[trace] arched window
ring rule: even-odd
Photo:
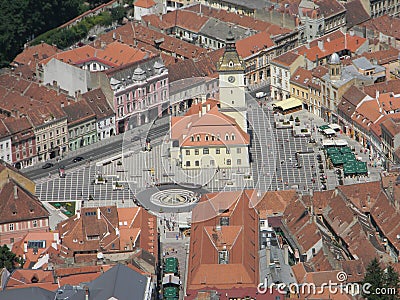
[[[233,133],[231,136],[231,140],[234,141],[235,139],[235,135]]]
[[[228,141],[229,139],[229,135],[227,133],[225,136],[225,140]]]
[[[197,135],[197,141],[198,141],[202,140],[200,139],[200,135]]]

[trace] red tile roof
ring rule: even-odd
[[[235,120],[224,114],[219,111],[217,106],[212,107],[204,114],[200,115],[202,105],[206,106],[207,103],[204,104],[200,103],[193,108],[188,114],[182,117],[172,117],[171,122],[171,138],[175,140],[179,140],[180,146],[199,146],[218,145],[222,146],[229,145],[246,145],[250,143],[250,138],[248,134],[242,130]],[[197,113],[191,114],[190,113],[197,107]],[[229,140],[225,139],[225,134],[229,134]],[[232,134],[234,134],[235,140],[230,139]],[[196,140],[197,135],[201,137],[200,141]],[[209,136],[209,140],[207,142],[204,136]],[[215,140],[212,140],[212,136],[214,136]],[[195,137],[192,142],[191,137]],[[219,134],[220,138],[216,139]]]
[[[135,24],[130,22],[114,30],[100,36],[96,41],[97,45],[102,42],[111,43],[115,40],[119,40],[121,42],[129,45],[133,45],[137,42],[140,42],[152,47],[158,52],[162,51],[162,52],[170,54],[174,53],[185,58],[192,58],[199,57],[200,54],[208,52],[205,49],[189,43],[156,31],[139,24]]]
[[[348,1],[343,4],[346,9],[346,22],[347,28],[350,28],[366,21],[370,18],[369,14],[365,11],[364,7],[361,2],[361,0],[351,0],[353,1]]]
[[[0,191],[0,223],[4,224],[5,223],[22,221],[40,219],[46,219],[49,217],[49,213],[44,207],[40,201],[33,195],[23,188],[17,183],[13,180],[8,181]]]
[[[97,119],[100,120],[107,117],[111,117],[114,116],[114,112],[112,108],[112,105],[107,101],[107,97],[106,96],[103,92],[101,88],[97,88],[86,93],[82,94],[82,96],[95,114]]]
[[[396,39],[400,39],[400,31],[397,29],[400,28],[400,20],[397,18],[390,17],[389,15],[385,14],[385,15],[375,18],[369,20],[359,25],[362,27],[365,27],[371,30],[377,31],[387,36],[393,37]]]
[[[137,0],[132,4],[135,6],[145,8],[150,8],[156,5],[156,3],[152,0]]]
[[[337,53],[344,50],[348,50],[352,53],[356,53],[356,52],[367,40],[364,38],[354,35],[346,34],[346,39],[344,34],[339,30],[332,33],[317,39],[310,43],[310,47],[305,46],[301,46],[292,51],[297,52],[302,55],[306,55],[308,59],[312,61],[316,61],[317,55],[319,59],[330,57],[333,53]],[[321,49],[318,45],[318,41],[323,41],[323,48]]]
[[[187,286],[188,290],[213,289],[252,288],[256,288],[258,281],[258,257],[257,253],[258,249],[258,218],[255,210],[249,207],[250,200],[257,196],[255,191],[249,190],[234,192],[226,192],[203,195],[200,204],[194,208],[192,222],[189,257]],[[213,214],[203,218],[204,210],[205,205],[212,210],[216,209],[221,216],[229,217],[229,225],[218,227],[219,223],[219,217]],[[219,255],[217,250],[226,250],[229,252],[229,260],[228,264],[219,264],[218,259]],[[224,248],[223,242],[227,243]],[[202,216],[200,220],[198,216]]]
[[[289,33],[292,31],[288,29],[280,27],[274,24],[258,19],[249,16],[241,15],[221,9],[212,8],[208,6],[201,4],[194,4],[196,5],[189,6],[184,9],[194,11],[210,17],[213,17],[217,19],[222,21],[239,25],[246,28],[250,28],[259,31],[265,31],[275,36],[276,35]]]
[[[69,105],[67,105],[62,108],[63,110],[67,116],[68,125],[70,126],[74,126],[81,123],[95,118],[95,114],[91,107],[87,103],[86,99],[82,99],[82,100],[75,102],[73,102]]]
[[[236,48],[239,55],[244,59],[264,49],[266,49],[275,46],[275,44],[270,37],[270,33],[266,32],[267,31],[263,31],[258,33],[241,40],[237,41],[236,42]]]
[[[273,59],[272,62],[283,66],[289,67],[300,55],[296,53],[292,52],[287,52]]]
[[[209,20],[210,19],[202,14],[187,10],[175,10],[162,15],[162,20],[171,27],[179,27],[193,32],[198,33],[205,24]],[[159,29],[164,29],[163,27]]]
[[[25,49],[13,59],[13,64],[24,65],[28,66],[31,71],[36,72],[36,64],[40,61],[56,54],[56,53],[61,51],[57,47],[44,43],[35,46],[31,46]]]
[[[288,190],[286,191],[272,191],[266,192],[262,195],[260,200],[256,204],[256,209],[259,213],[260,218],[265,219],[269,216],[278,215],[283,214],[289,202],[296,198],[297,194],[295,190]]]
[[[148,53],[138,48],[131,47],[128,45],[115,41],[105,46],[105,49],[97,49],[89,45],[87,45],[58,53],[40,62],[40,64],[45,65],[53,58],[73,65],[84,65],[90,62],[95,61],[111,67],[116,67],[139,61],[149,56]]]
[[[392,80],[379,83],[376,83],[372,85],[366,86],[363,87],[363,92],[374,98],[375,96],[376,98],[376,94],[377,90],[380,93],[392,92],[395,94],[400,94],[400,79],[395,79],[397,80]]]

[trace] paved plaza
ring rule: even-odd
[[[251,168],[231,169],[223,169],[207,168],[199,170],[184,170],[172,163],[169,157],[169,145],[168,134],[162,132],[163,128],[158,126],[157,131],[149,134],[143,130],[131,131],[124,139],[122,154],[95,162],[88,163],[67,171],[66,178],[60,178],[54,173],[50,178],[46,177],[37,181],[36,193],[40,200],[48,202],[77,201],[77,208],[83,205],[89,207],[112,205],[120,207],[135,206],[136,195],[150,195],[151,187],[158,191],[157,185],[164,183],[178,184],[184,186],[189,183],[204,187],[202,193],[207,192],[238,190],[245,188],[256,188],[260,191],[296,189],[303,192],[310,189],[317,190],[321,189],[320,176],[326,176],[326,185],[328,189],[332,189],[339,184],[335,170],[324,170],[321,175],[316,158],[318,154],[324,156],[321,150],[320,140],[324,138],[320,133],[311,129],[326,123],[322,119],[304,110],[293,114],[298,117],[303,125],[312,131],[312,136],[318,143],[309,144],[310,137],[294,137],[291,128],[279,129],[274,127],[274,116],[270,103],[262,107],[254,100],[248,100],[248,116],[250,128],[252,132],[251,149],[252,163]],[[381,168],[368,166],[369,177],[344,178],[344,184],[379,180]],[[368,162],[368,153],[359,153],[361,146],[355,141],[339,134],[338,138],[346,139],[351,147],[355,147],[357,156]],[[152,139],[152,151],[143,151],[145,140],[150,135]],[[144,205],[159,212],[161,206],[155,207],[153,202],[148,202]],[[99,175],[107,181],[102,184],[95,184],[95,180]],[[168,207],[162,211],[170,211]],[[287,120],[290,116],[284,116]]]

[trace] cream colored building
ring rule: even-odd
[[[171,157],[174,163],[185,169],[216,168],[249,168],[249,156],[248,149],[250,138],[248,134],[238,125],[234,119],[222,113],[218,110],[217,101],[209,100],[205,102],[193,105],[184,117],[173,117],[171,123],[171,138],[172,142],[171,153]]]

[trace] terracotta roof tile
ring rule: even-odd
[[[377,90],[379,93],[392,92],[395,94],[400,94],[400,79],[399,79],[387,81],[380,83],[376,83],[372,85],[366,86],[363,87],[363,92],[367,94],[372,97],[373,97],[377,96],[376,95]]]
[[[370,18],[369,14],[366,12],[360,0],[353,0],[347,2],[343,4],[346,9],[346,22],[347,28],[350,28],[354,26],[362,23],[366,21]]]
[[[255,287],[258,283],[258,261],[257,257],[258,241],[258,220],[256,212],[249,206],[251,198],[255,202],[256,193],[253,189],[244,191],[216,193],[203,195],[202,200],[193,212],[188,271],[188,290],[211,289],[221,289]],[[225,248],[229,253],[229,264],[218,264],[218,251]],[[216,212],[221,216],[229,217],[229,225],[217,227],[220,223]],[[204,215],[206,209],[210,214]]]
[[[308,59],[312,61],[316,61],[317,55],[319,59],[330,57],[333,53],[337,53],[345,49],[350,51],[351,53],[355,53],[367,40],[364,38],[354,35],[346,34],[346,39],[342,32],[339,30],[324,36],[315,40],[311,43],[309,48],[306,46],[302,46],[293,50],[297,52],[302,55],[306,55]],[[323,41],[323,48],[321,49],[318,45],[318,41]]]
[[[256,206],[257,212],[258,210],[261,218],[265,219],[269,216],[279,214],[283,214],[289,202],[293,200],[297,195],[296,190],[290,190],[286,191],[270,191],[263,194],[261,198],[258,202]]]
[[[82,96],[95,114],[97,119],[101,119],[114,116],[114,112],[112,108],[107,100],[106,96],[100,88],[89,91],[89,92],[82,94]]]
[[[376,60],[376,64],[383,65],[392,62],[396,62],[399,60],[399,56],[400,50],[399,50],[395,48],[391,47],[389,48],[390,49],[371,52],[365,52],[360,56],[363,56],[367,58],[367,59],[371,61]]]
[[[94,119],[96,115],[85,99],[76,102],[74,102],[69,105],[67,105],[62,108],[67,116],[68,124],[69,126],[73,126],[80,123],[87,121],[91,119]]]
[[[293,52],[287,52],[273,59],[272,62],[281,65],[286,66],[290,66],[300,55]]]
[[[48,218],[49,214],[42,204],[35,196],[31,194],[26,190],[22,188],[19,184],[12,180],[10,182],[6,183],[0,192],[0,222],[3,223],[14,222],[26,220],[30,220],[44,218]]]
[[[385,15],[374,18],[367,21],[361,24],[360,25],[360,26],[365,27],[371,30],[377,31],[382,33],[385,35],[396,38],[396,39],[400,39],[400,31],[397,29],[400,28],[400,20],[397,18],[390,17],[389,15],[385,14]]]
[[[156,5],[156,3],[152,0],[137,0],[132,4],[135,6],[145,8],[150,8]]]
[[[31,71],[36,72],[36,64],[40,61],[49,57],[61,51],[57,47],[44,43],[35,46],[31,46],[25,49],[13,59],[13,64],[25,65],[28,66]]]
[[[267,31],[263,31],[258,33],[244,39],[236,41],[236,48],[238,53],[241,57],[245,59],[250,56],[257,52],[274,46],[275,44],[270,37],[270,33],[266,32]]]

